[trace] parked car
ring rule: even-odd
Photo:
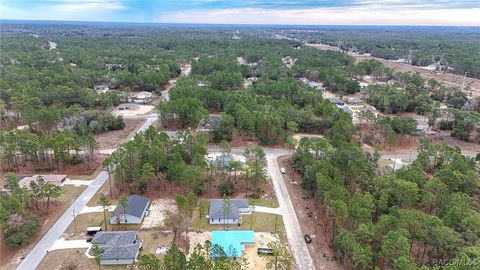
[[[307,234],[305,235],[304,236],[305,242],[307,243],[311,243],[312,242],[312,238]]]
[[[283,166],[281,169],[280,167],[280,172],[283,174],[287,173],[286,172],[286,170]]]

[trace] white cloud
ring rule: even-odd
[[[108,19],[108,15],[113,12],[128,8],[119,1],[103,0],[98,0],[94,1],[90,0],[79,0],[75,1],[69,0],[61,0],[57,1],[47,1],[38,5],[33,5],[30,9],[5,6],[6,5],[0,6],[0,10],[3,14],[2,19],[15,19],[38,20],[73,20],[92,21]]]
[[[324,8],[302,9],[285,9],[279,10],[252,8],[220,9],[214,10],[189,10],[166,13],[160,17],[159,22],[186,23],[213,23],[236,24],[285,24],[308,25],[453,25],[480,26],[480,8],[468,9],[378,9],[370,7],[366,8]]]

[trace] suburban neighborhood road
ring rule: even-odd
[[[77,214],[81,212],[88,202],[96,193],[108,179],[108,173],[104,171],[101,171],[92,182],[71,205],[36,245],[28,254],[22,262],[17,268],[17,270],[29,270],[36,269],[47,253],[52,247],[57,239],[59,239],[68,226],[73,222],[73,213]],[[155,114],[147,118],[137,132],[143,132],[158,118]]]
[[[105,182],[108,178],[108,172],[102,171],[93,181],[72,204],[50,229],[37,244],[28,254],[22,262],[17,268],[17,270],[31,270],[36,268],[53,245],[57,239],[59,239],[68,226],[72,223],[74,210],[77,215]]]
[[[267,162],[269,175],[272,177],[272,181],[278,202],[282,211],[285,228],[289,245],[295,259],[297,267],[302,270],[311,270],[315,269],[313,262],[305,242],[303,238],[303,234],[294,208],[284,181],[277,162],[278,154],[267,154]]]

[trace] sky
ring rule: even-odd
[[[219,24],[273,24],[296,25],[429,25],[448,26],[452,25],[467,26],[480,26],[480,0],[290,0],[173,0],[0,0],[0,19],[91,21],[166,23],[196,23]]]

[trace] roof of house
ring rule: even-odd
[[[154,95],[150,92],[144,91],[140,92],[139,92],[135,94],[135,97],[138,98],[149,98],[153,96]]]
[[[112,259],[135,259],[137,254],[140,247],[140,243],[137,239],[136,233],[133,231],[100,231],[95,234],[92,240],[92,244],[96,244],[102,248],[104,252],[101,258],[105,260]]]
[[[32,181],[36,181],[38,177],[42,177],[47,183],[55,184],[59,185],[66,179],[67,175],[58,175],[52,174],[50,175],[34,175],[29,177],[25,177],[19,181],[19,185],[22,187],[24,186],[28,186]]]
[[[145,210],[148,206],[149,202],[149,199],[143,196],[137,195],[132,195],[128,196],[128,202],[126,214],[137,217],[142,217]],[[112,213],[111,216],[116,216],[115,212],[124,213],[124,211],[123,207],[119,204]]]
[[[211,241],[212,247],[210,256],[217,257],[225,255],[229,257],[240,257],[245,249],[244,243],[251,243],[255,242],[254,231],[212,231],[211,236]],[[223,254],[214,247],[220,247],[225,254]]]
[[[249,204],[248,199],[232,199],[230,200],[232,204],[232,210],[227,213],[225,209],[225,204],[223,199],[212,199],[210,202],[209,214],[209,218],[212,219],[238,219],[239,213],[238,209],[241,208],[248,208]]]
[[[136,104],[130,103],[122,103],[124,104],[120,104],[118,107],[119,110],[136,110],[140,107]]]
[[[331,103],[338,104],[344,104],[344,102],[337,98],[328,98],[328,99]]]
[[[232,161],[234,161],[234,158],[230,155],[220,155],[215,157],[214,164],[218,167],[222,167],[224,168],[229,166]]]
[[[358,99],[360,98],[350,97],[352,98],[348,98],[348,103],[363,103],[362,100]]]

